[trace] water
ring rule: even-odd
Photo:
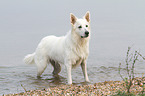
[[[25,0],[21,1],[17,0],[1,0],[0,3],[0,94],[15,93],[20,92],[24,92],[24,90],[21,86],[21,83],[27,90],[34,89],[38,89],[47,88],[51,86],[55,86],[59,84],[66,84],[66,71],[64,70],[60,73],[59,77],[54,77],[51,73],[54,69],[49,65],[45,71],[40,79],[36,79],[36,69],[35,65],[26,65],[21,61],[26,54],[34,52],[35,48],[42,38],[48,35],[54,35],[59,36],[64,35],[68,32],[70,28],[70,24],[69,17],[71,12],[75,14],[76,16],[81,17],[89,10],[91,14],[91,20],[92,34],[90,42],[90,53],[87,65],[88,65],[88,72],[91,83],[100,82],[107,80],[121,80],[118,74],[118,66],[121,61],[122,67],[125,68],[124,61],[127,49],[128,46],[132,46],[132,50],[139,50],[145,57],[145,5],[145,1],[141,0],[122,0],[118,1],[114,0],[90,0],[86,1],[82,0],[74,0],[70,1],[66,0],[62,1],[57,1],[53,0],[49,1]],[[80,85],[85,83],[83,77],[80,66],[72,71],[73,83]],[[136,76],[142,76],[142,72],[144,74],[145,62],[140,59],[141,61],[136,63],[135,68]],[[125,77],[125,71],[123,68],[122,73]]]

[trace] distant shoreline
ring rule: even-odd
[[[39,90],[31,90],[27,91],[24,89],[26,92],[19,93],[13,94],[7,94],[2,96],[9,96],[26,95],[47,95],[52,96],[57,95],[62,96],[66,95],[70,96],[71,95],[80,95],[78,96],[82,95],[84,96],[89,95],[93,96],[98,95],[96,96],[105,95],[115,95],[118,91],[122,91],[122,92],[126,91],[125,85],[124,81],[107,81],[103,82],[85,85],[59,85],[55,87],[51,87],[47,89]],[[138,85],[138,81],[143,82],[139,84],[145,83],[145,79],[144,77],[140,78],[138,77],[136,78],[135,78],[133,82],[134,82],[134,83],[131,88],[131,92],[135,94],[141,93],[141,92],[143,89],[144,88],[140,85]]]

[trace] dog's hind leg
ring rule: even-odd
[[[40,77],[42,73],[43,73],[46,68],[48,63],[47,60],[48,59],[43,59],[45,58],[41,59],[40,59],[36,61],[37,69],[37,77]]]
[[[54,69],[52,73],[55,75],[59,75],[57,74],[60,73],[61,69],[61,67],[59,63],[54,61],[55,60],[50,60],[50,62]]]

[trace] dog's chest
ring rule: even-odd
[[[74,68],[82,63],[83,59],[81,58],[72,62],[72,68]]]
[[[88,56],[88,50],[86,49],[80,49],[82,50],[78,49],[80,50],[77,49],[75,50],[73,50],[71,54],[71,59],[72,67],[75,67],[81,64],[83,60],[86,60]]]
[[[81,58],[82,59],[88,57],[89,51],[87,46],[83,46],[85,47],[77,47],[72,50],[72,55],[73,53],[74,57],[76,57],[77,60]]]

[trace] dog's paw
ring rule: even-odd
[[[69,82],[66,84],[71,85],[72,85],[72,82]]]
[[[90,80],[87,80],[84,82],[89,83],[90,83]]]

